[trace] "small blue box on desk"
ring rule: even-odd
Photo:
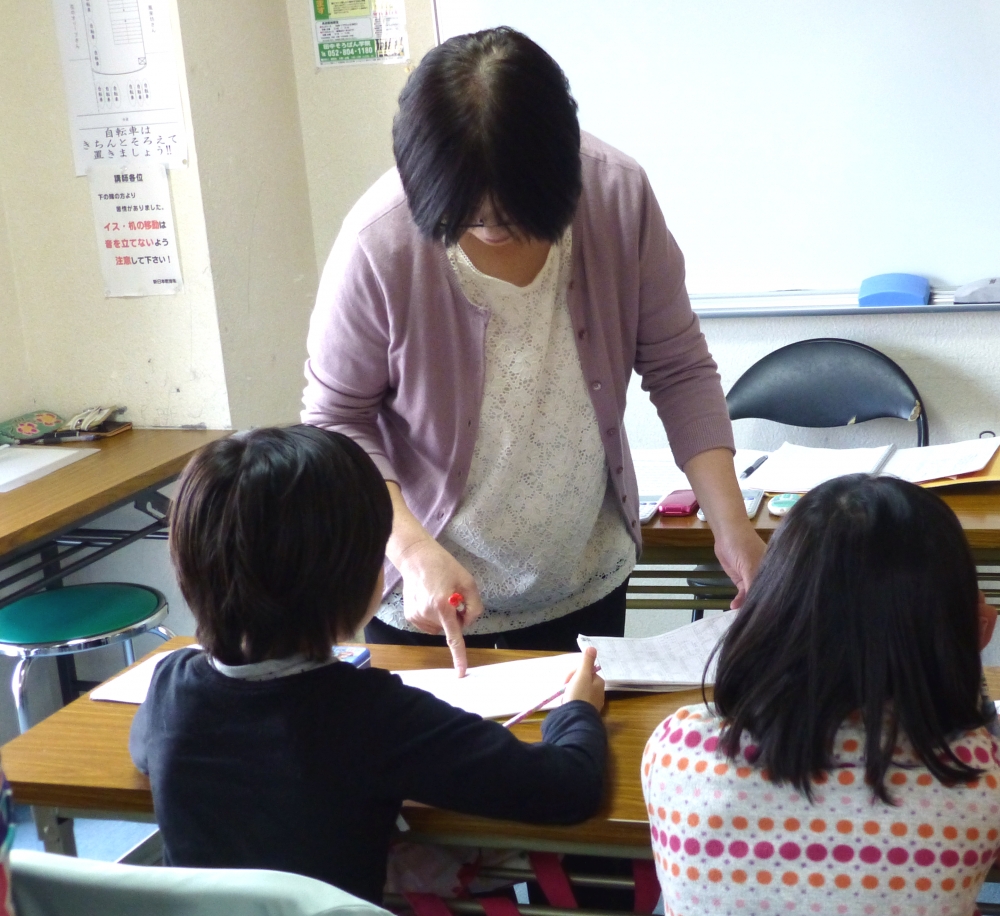
[[[916,275],[900,273],[889,273],[870,277],[863,281],[859,291],[858,302],[860,306],[899,305],[927,305],[930,300],[930,285],[927,279]]]
[[[333,646],[332,650],[334,657],[340,661],[345,662],[359,668],[368,668],[371,664],[371,654],[367,648],[360,646]]]

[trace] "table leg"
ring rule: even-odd
[[[76,857],[77,853],[73,819],[59,816],[57,809],[51,807],[33,806],[32,810],[38,837],[43,843],[46,852],[61,854]]]

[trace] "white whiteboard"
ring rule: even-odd
[[[520,29],[544,47],[563,67],[580,107],[581,126],[636,158],[646,168],[669,225],[686,255],[689,288],[701,310],[714,304],[775,304],[774,290],[804,290],[810,294],[784,298],[828,307],[856,302],[856,291],[864,277],[887,272],[919,273],[940,291],[1000,273],[1000,0],[640,0],[619,4],[586,0],[435,0],[440,38],[502,24]]]

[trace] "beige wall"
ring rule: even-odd
[[[384,65],[367,64],[317,69],[311,39],[310,6],[305,0],[286,0],[290,25],[312,219],[316,261],[321,271],[333,241],[349,208],[376,178],[392,166],[391,125],[397,98],[408,73],[435,41],[431,0],[407,0],[406,9],[411,61],[409,65],[390,64]]]
[[[6,29],[0,35],[0,86],[5,87],[0,93],[0,200],[0,419],[16,416],[40,405],[33,396],[29,356],[26,351],[18,292],[18,273],[15,267],[11,237],[11,219],[8,214],[7,197],[11,190],[8,163],[16,145],[16,132],[22,120],[17,106],[25,88],[8,48],[11,30]],[[2,10],[5,20],[17,19],[7,3]]]
[[[20,336],[29,361],[25,375],[30,386],[29,406],[45,406],[68,415],[88,405],[115,403],[129,406],[129,417],[139,425],[229,424],[229,415],[201,206],[196,157],[189,168],[172,171],[170,180],[181,262],[186,284],[184,292],[175,296],[106,300],[100,274],[92,213],[85,179],[75,177],[70,147],[67,110],[51,4],[4,4],[0,36],[0,83],[4,99],[3,142],[0,146],[0,192],[5,206]],[[24,393],[4,387],[0,392],[0,417],[11,416],[26,407]],[[4,336],[6,342],[8,309],[4,306]]]
[[[180,0],[179,4],[193,131],[197,143],[205,223],[232,422],[236,428],[294,422],[298,417],[307,324],[317,285],[312,229],[288,22],[283,6],[266,0],[253,0],[240,6],[239,14],[202,0]]]
[[[0,186],[0,355],[0,414],[4,418],[25,412],[35,406],[31,399],[26,355],[24,350],[20,316],[16,293],[16,283],[10,251],[9,235],[1,183]],[[0,123],[7,123],[4,110],[0,107]]]

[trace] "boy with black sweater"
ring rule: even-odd
[[[541,744],[524,744],[498,724],[457,709],[379,669],[360,670],[332,658],[330,646],[358,631],[376,610],[381,596],[384,549],[391,529],[392,509],[385,483],[367,454],[347,436],[306,426],[259,430],[209,444],[192,459],[182,476],[171,516],[170,548],[181,589],[197,621],[197,635],[204,648],[175,651],[157,667],[148,694],[133,723],[129,749],[138,768],[149,774],[166,864],[183,866],[273,868],[319,878],[373,902],[381,902],[389,843],[404,798],[471,814],[540,823],[572,824],[590,817],[601,802],[607,742],[600,716],[604,686],[589,652],[567,688],[564,705],[547,714]]]

